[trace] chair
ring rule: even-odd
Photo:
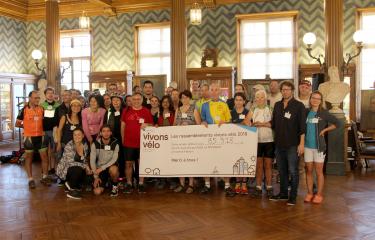
[[[351,125],[353,131],[355,152],[355,158],[357,162],[362,160],[363,158],[364,162],[363,166],[367,168],[369,167],[368,160],[375,160],[375,140],[370,138],[359,138],[358,131],[356,123],[352,120]]]

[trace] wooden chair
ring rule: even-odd
[[[369,167],[368,160],[375,160],[375,140],[371,138],[359,138],[358,131],[356,123],[352,121],[351,126],[353,131],[355,152],[355,158],[357,162],[364,160],[364,162],[363,166],[367,168]]]

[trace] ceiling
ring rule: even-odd
[[[60,18],[64,18],[77,17],[81,15],[84,10],[89,16],[100,15],[113,15],[117,13],[131,12],[149,10],[171,8],[171,2],[177,0],[60,0],[59,3]],[[17,19],[30,21],[33,20],[45,20],[45,8],[46,0],[0,0],[0,15],[3,15]],[[257,2],[272,1],[270,0],[197,0],[203,7],[205,5],[209,7],[224,4],[229,4],[243,2]],[[185,0],[187,6],[190,6],[195,0]],[[51,1],[58,1],[56,0],[48,0]]]

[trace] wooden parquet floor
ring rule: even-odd
[[[67,199],[64,190],[56,186],[44,187],[38,183],[35,190],[29,191],[25,174],[21,166],[5,164],[0,166],[0,240],[27,239],[103,239],[107,240],[118,239],[227,239],[235,240],[242,239],[280,240],[299,239],[375,239],[375,168],[365,171],[359,170],[344,177],[328,176],[326,182],[325,202],[321,205],[303,204],[303,197],[305,193],[304,184],[301,180],[298,202],[295,207],[287,207],[284,202],[271,202],[265,198],[255,199],[249,196],[238,196],[228,199],[220,188],[207,195],[203,196],[196,193],[190,195],[173,193],[166,190],[161,191],[151,190],[146,194],[141,196],[137,194],[127,195],[121,194],[116,198],[111,198],[106,194],[98,198],[87,192],[82,200]],[[40,171],[36,166],[34,172]]]

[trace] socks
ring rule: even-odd
[[[230,183],[228,182],[226,182],[225,185],[225,189],[229,188],[230,187]]]
[[[271,186],[266,186],[267,191],[268,190],[273,189],[273,187]]]
[[[258,185],[256,187],[257,190],[262,190],[262,187]]]
[[[208,188],[210,188],[210,182],[208,180],[206,183],[205,181],[205,186]]]
[[[44,174],[42,175],[42,179],[47,178],[48,175]]]

